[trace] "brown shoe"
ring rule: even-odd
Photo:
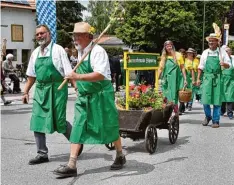
[[[67,177],[76,177],[77,175],[77,168],[73,168],[75,169],[69,167],[68,165],[61,165],[61,166],[53,171],[54,174],[59,176],[60,177],[64,177],[62,178]]]
[[[217,123],[213,123],[212,126],[212,128],[219,128],[219,124]]]

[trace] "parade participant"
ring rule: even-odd
[[[159,78],[162,78],[162,88],[163,94],[167,99],[167,101],[172,102],[175,104],[174,108],[174,112],[178,115],[178,94],[181,87],[181,82],[182,78],[181,77],[183,73],[184,84],[186,87],[187,83],[186,76],[184,65],[184,61],[182,56],[180,53],[176,52],[172,41],[165,41],[164,46],[161,58],[159,69]]]
[[[115,170],[121,169],[126,162],[125,156],[123,155],[122,150],[121,140],[119,136],[119,129],[118,114],[114,100],[114,90],[111,81],[111,76],[110,67],[106,51],[100,45],[95,45],[91,52],[87,56],[76,71],[68,75],[66,79],[73,79],[77,81],[78,95],[75,105],[75,114],[72,132],[70,139],[71,144],[70,157],[68,164],[55,169],[54,174],[64,177],[77,176],[77,170],[76,166],[77,158],[77,154],[80,148],[80,144],[105,144],[114,142],[116,150],[116,158],[110,169]],[[74,40],[78,53],[79,61],[82,57],[85,54],[91,49],[93,37],[92,27],[87,22],[80,22],[75,24],[73,34]]]
[[[188,84],[187,83],[187,88],[192,90],[195,85],[195,76],[193,67],[193,63],[195,56],[195,50],[193,48],[189,48],[186,52],[185,64],[184,64],[186,72],[186,77]],[[193,95],[191,99],[188,103],[188,111],[191,111],[192,109],[193,97]]]
[[[51,41],[51,33],[47,25],[39,25],[36,29],[36,40],[40,46],[35,49],[32,54],[28,65],[27,72],[28,80],[25,86],[23,97],[22,96],[23,103],[28,103],[29,99],[29,91],[35,82],[35,91],[34,95],[32,115],[30,123],[30,130],[34,132],[37,148],[38,155],[34,158],[29,161],[29,164],[32,165],[50,161],[48,160],[48,149],[46,145],[46,139],[45,134],[51,134],[56,131],[59,133],[63,133],[66,138],[69,139],[71,130],[71,126],[69,122],[66,121],[66,109],[68,93],[68,87],[64,86],[59,92],[57,89],[63,80],[65,75],[68,75],[72,71],[70,63],[67,57],[67,53],[65,51],[61,46],[56,44]]]
[[[221,108],[221,115],[225,115],[224,114],[226,111],[226,105],[227,107],[227,114],[229,118],[229,119],[233,119],[233,112],[232,105],[234,102],[234,59],[232,59],[231,54],[232,54],[232,50],[230,48],[226,47],[226,49],[225,49],[227,53],[230,58],[231,62],[231,65],[229,69],[226,69],[222,71],[222,75],[223,89],[224,94],[222,96],[222,103],[223,101]]]
[[[13,93],[19,93],[21,92],[20,85],[20,81],[15,72],[16,70],[13,65],[12,63],[14,56],[10,53],[6,55],[6,59],[3,63],[3,65],[4,75],[9,77],[14,83],[13,88]]]
[[[193,62],[193,68],[195,76],[195,82],[197,82],[198,72],[198,68],[200,61],[200,59],[201,55],[197,55],[196,53],[196,56]],[[201,90],[199,86],[195,85],[193,87],[193,98],[195,95],[196,102],[199,102],[201,98]],[[201,79],[202,79],[202,75],[201,74]],[[201,81],[202,84],[202,80]]]
[[[216,33],[211,33],[206,39],[208,42],[209,48],[204,51],[203,51],[198,69],[198,74],[197,85],[201,85],[200,76],[201,78],[201,73],[204,72],[202,88],[202,96],[201,101],[203,105],[205,114],[205,119],[203,123],[202,122],[203,126],[207,126],[212,119],[213,125],[212,123],[212,128],[218,128],[220,123],[219,124],[220,118],[220,111],[222,95],[222,89],[221,78],[222,68],[229,68],[230,64],[230,59],[225,50],[221,48],[219,48],[219,43],[221,39]],[[213,118],[211,115],[211,110],[210,105],[213,105]]]
[[[72,56],[70,58],[72,68],[74,68],[78,62],[78,51],[75,49],[73,49],[72,52]]]
[[[183,102],[179,102],[179,115],[181,115],[185,112],[186,108],[185,103]],[[182,48],[180,50],[179,48],[179,52],[182,56],[183,58],[183,60],[185,60],[186,54],[186,50]],[[181,80],[180,87],[183,87],[183,82],[184,84],[183,80]]]

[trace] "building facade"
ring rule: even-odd
[[[34,43],[36,23],[36,13],[35,4],[30,1],[15,1],[5,0],[1,2],[1,40],[6,37],[7,41],[7,46],[6,44],[7,53],[13,53],[14,57],[13,65],[25,63],[28,63],[31,53],[34,49]]]

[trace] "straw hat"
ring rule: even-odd
[[[206,36],[206,40],[208,41],[210,41],[208,40],[213,38],[219,40],[217,41],[221,41],[221,38],[215,33],[211,33],[207,38]]]
[[[71,33],[88,33],[93,35],[95,33],[95,29],[88,24],[89,23],[83,22],[77,22],[79,23],[75,23],[73,32]]]
[[[196,51],[192,48],[187,48],[189,49],[185,52],[188,53],[194,53],[195,55]]]

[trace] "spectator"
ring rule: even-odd
[[[8,54],[6,57],[6,59],[3,63],[3,67],[5,75],[6,76],[8,76],[14,83],[13,89],[13,93],[20,93],[21,91],[20,87],[20,83],[19,79],[16,75],[15,70],[17,70],[13,67],[12,62],[14,56],[12,54]]]

